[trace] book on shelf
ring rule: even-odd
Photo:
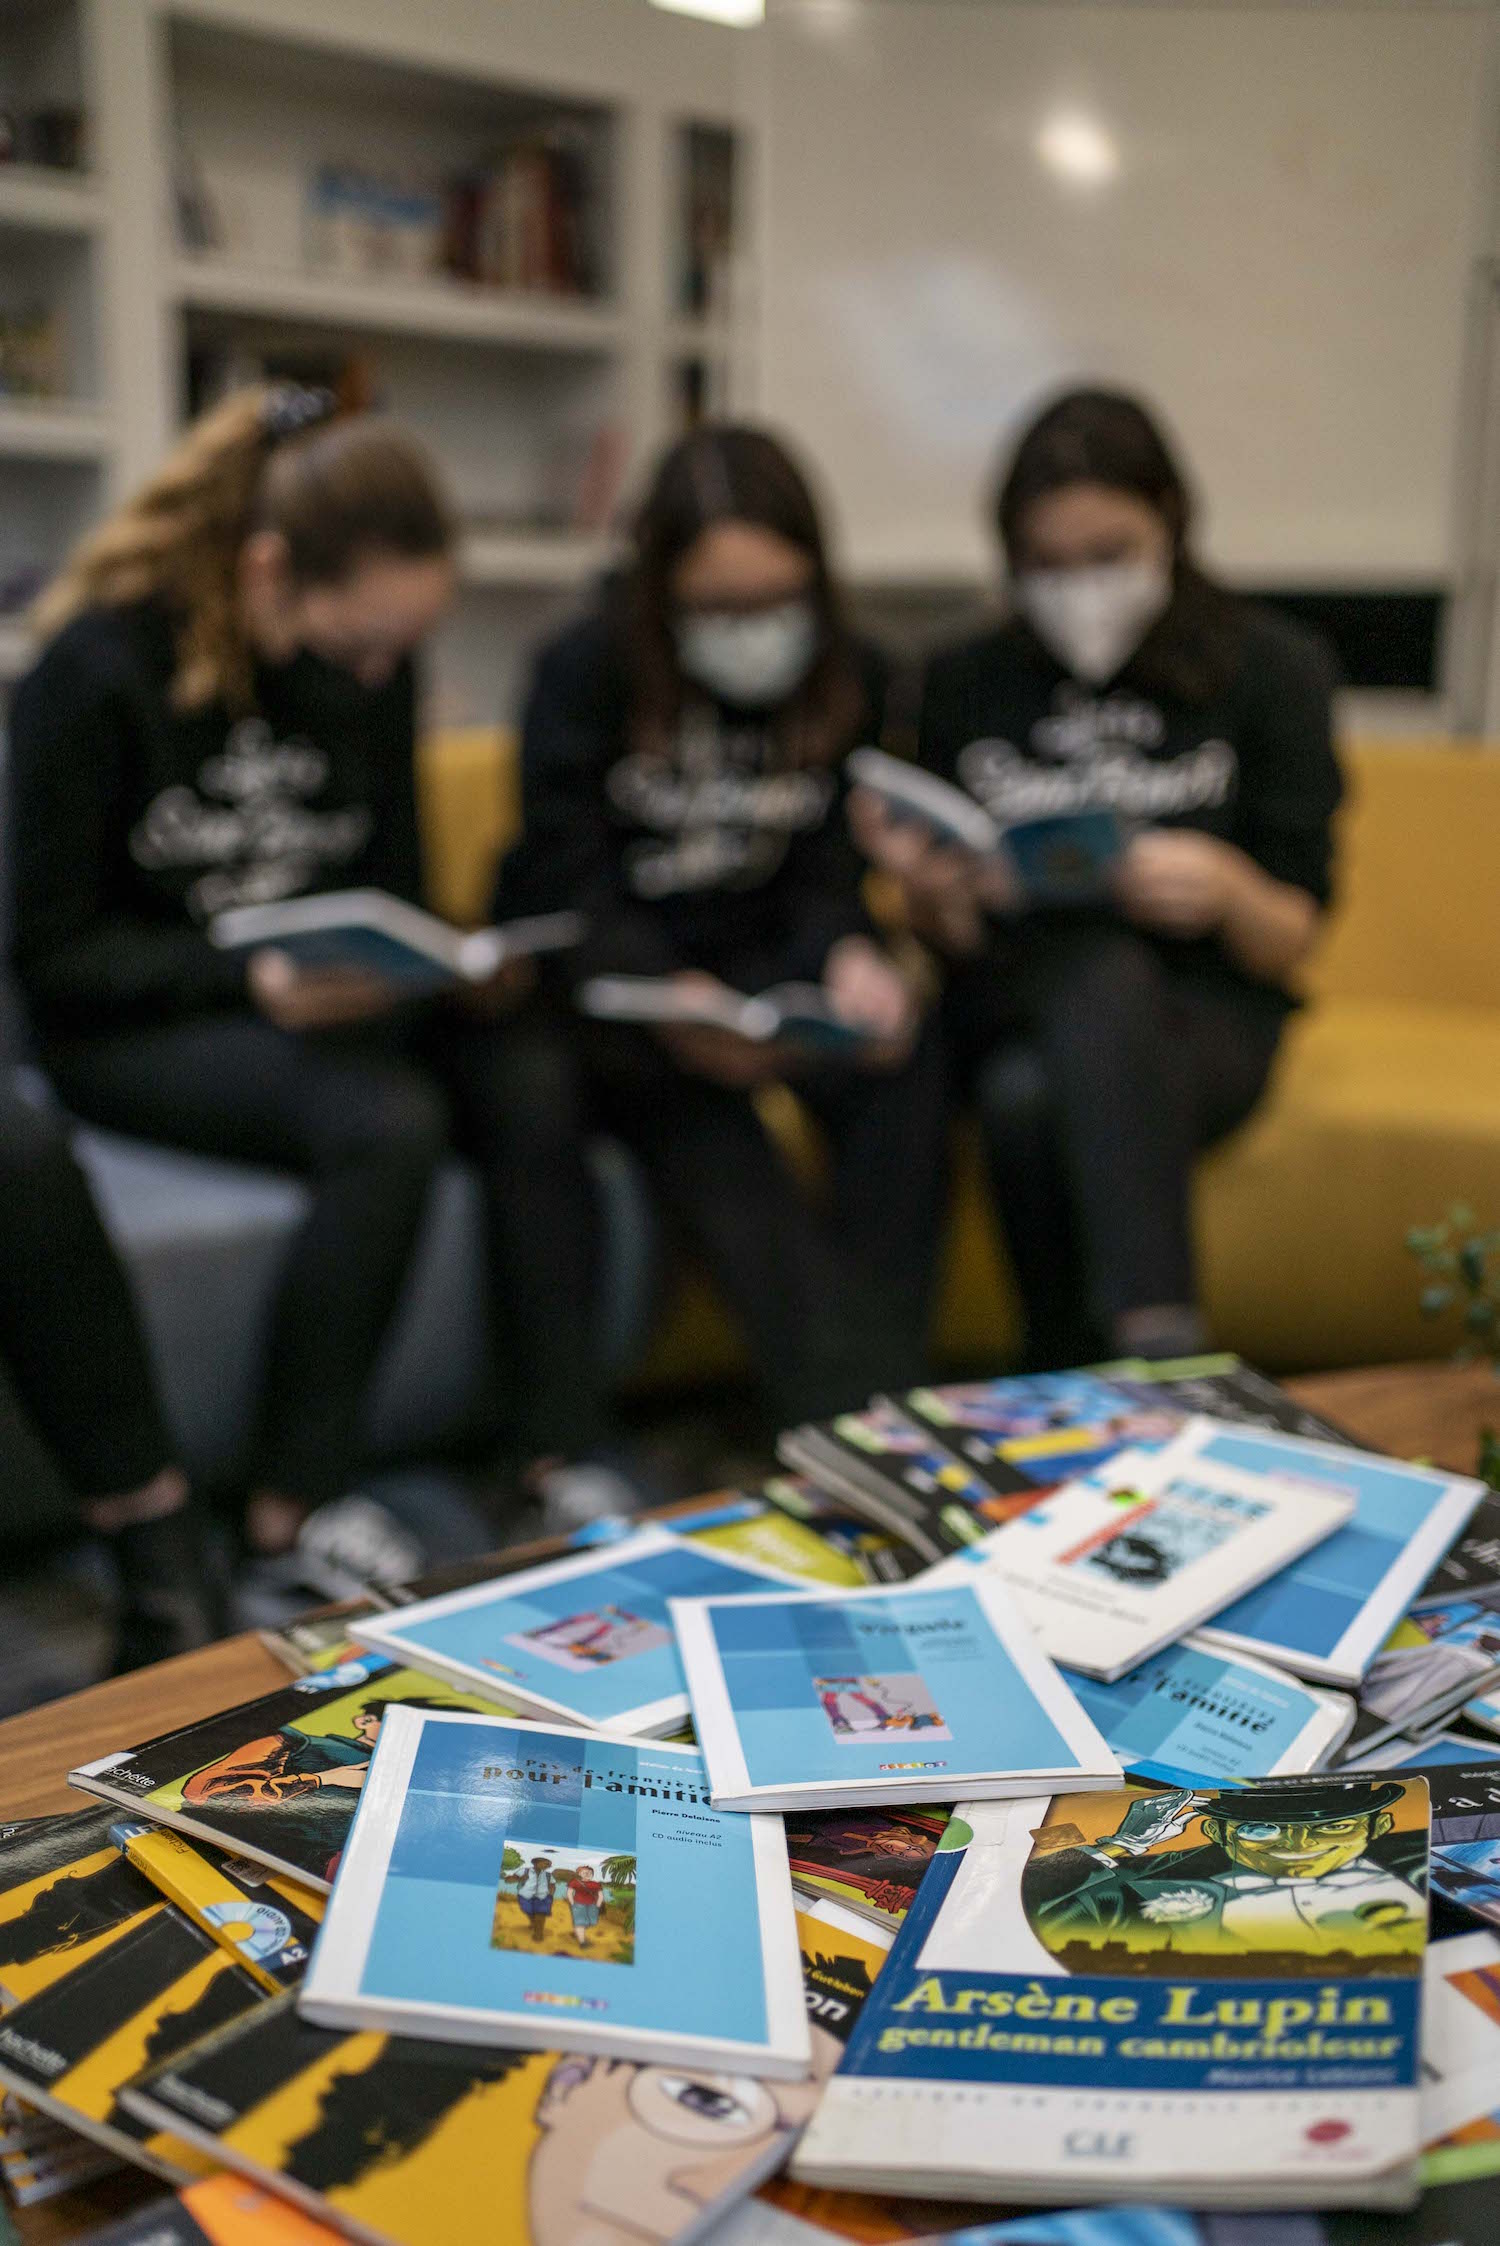
[[[81,1766],[68,1774],[70,1783],[134,1817],[174,1828],[325,1894],[331,1886],[384,1713],[397,1702],[437,1708],[492,1709],[495,1700],[459,1691],[433,1676],[399,1668],[381,1655],[365,1652],[333,1669],[293,1680],[265,1695]]]
[[[775,1820],[718,1813],[710,1803],[705,1763],[695,1750],[618,1733],[569,1731],[504,1719],[393,1709],[387,1716],[343,1864],[298,2002],[317,2024],[671,2064],[684,2062],[801,2080],[811,2061],[784,1838]]]
[[[869,1027],[845,1018],[821,984],[788,982],[748,996],[724,986],[712,991],[683,989],[675,976],[601,975],[584,980],[575,994],[579,1009],[592,1018],[625,1023],[720,1030],[754,1043],[787,1042],[829,1059],[858,1056],[879,1039]]]
[[[1035,2202],[1167,2201],[1202,2208],[1401,2206],[1413,2201],[1422,2132],[1418,2039],[1426,1929],[1427,1795],[1420,1779],[1317,1777],[1228,1790],[1122,1791],[960,1805],[793,2162],[792,2174],[814,2184]]]
[[[1086,1675],[1112,1681],[1207,1621],[1256,1585],[1278,1575],[1312,1547],[1326,1543],[1353,1515],[1350,1493],[1238,1469],[1209,1456],[1217,1432],[1213,1421],[1193,1420],[1161,1451],[1124,1452],[1095,1475],[1061,1486],[1023,1515],[933,1572],[944,1582],[993,1571],[1005,1581],[1023,1615],[1053,1659]]]
[[[1189,1634],[1108,1683],[1065,1668],[1061,1673],[1130,1777],[1170,1785],[1214,1780],[1225,1783],[1309,1773],[1327,1765],[1354,1724],[1355,1704],[1348,1696],[1307,1684],[1251,1656],[1228,1654]]]
[[[130,1864],[237,1962],[262,1987],[273,1994],[300,1981],[325,1904],[324,1895],[260,1866],[193,1842],[168,1827],[121,1820],[111,1825],[111,1838]]]
[[[1019,1475],[1004,1494],[932,1438],[915,1419],[889,1400],[877,1399],[866,1409],[784,1431],[777,1442],[779,1459],[841,1504],[901,1541],[919,1560],[931,1563],[985,1535],[986,1530],[1013,1516],[1039,1493]]]
[[[578,914],[563,912],[514,921],[504,926],[464,931],[410,903],[381,891],[368,889],[320,893],[273,903],[235,907],[215,915],[207,927],[211,941],[223,949],[248,952],[270,947],[289,954],[304,969],[345,968],[370,972],[410,990],[487,982],[509,963],[570,947],[581,939],[584,924]]]
[[[728,1809],[791,1810],[1035,1793],[1039,1787],[1118,1784],[1121,1767],[1022,1621],[1001,1583],[986,1570],[931,1588],[929,1579],[838,1594],[811,1592],[673,1600],[671,1609],[714,1803]]]
[[[732,1594],[796,1580],[757,1562],[711,1552],[656,1524],[621,1539],[487,1583],[355,1622],[351,1632],[359,1641],[536,1718],[658,1735],[676,1728],[688,1714],[688,1698],[668,1613],[670,1598]]]
[[[0,2018],[0,2080],[24,2099],[126,2160],[177,2183],[205,2170],[199,2154],[121,2107],[119,2094],[136,2075],[262,1999],[262,1992],[224,1950],[165,1902],[121,1938]]]

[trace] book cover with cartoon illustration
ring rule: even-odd
[[[1039,1785],[1117,1783],[1121,1768],[993,1577],[974,1569],[965,1581],[928,1589],[929,1580],[841,1594],[777,1593],[727,1600],[673,1600],[672,1612],[715,1803],[730,1808],[790,1809],[1034,1792]]]
[[[89,2246],[338,2246],[342,2234],[328,2224],[290,2207],[285,2200],[234,2175],[220,2174],[187,2187],[168,2203],[159,2201],[89,2236]]]
[[[878,1926],[892,1930],[906,1914],[947,1823],[947,1810],[904,1804],[887,1810],[806,1812],[788,1816],[785,1823],[790,1868],[795,1886],[803,1893],[828,1897]]]
[[[1122,1450],[1168,1441],[1181,1427],[1184,1415],[1167,1397],[1138,1397],[1092,1371],[1072,1371],[918,1389],[903,1397],[901,1407],[1001,1495],[1048,1488],[1084,1474]]]
[[[512,1574],[500,1581],[355,1622],[351,1634],[392,1658],[413,1663],[527,1715],[651,1735],[674,1730],[688,1713],[688,1701],[666,1608],[669,1598],[738,1593],[789,1579],[761,1562],[718,1555],[654,1525],[597,1549]]]
[[[1420,1778],[1296,1778],[1225,1790],[1139,1790],[960,1805],[829,2089],[793,2160],[793,2173],[813,2183],[1058,2202],[1171,2198],[1208,2206],[1359,2206],[1409,2203],[1422,2132],[1418,2079],[1428,1840],[1428,1794]]]
[[[578,2246],[692,2246],[737,2201],[777,2169],[818,2097],[819,2081],[764,2081],[682,2060],[664,2068],[587,2055],[517,2050],[323,2029],[299,2016],[290,1998],[276,2001],[186,2052],[129,2093],[133,2109],[300,2203],[329,2213],[342,2230],[392,2246],[495,2246]],[[810,2015],[823,2014],[811,2037],[825,2074],[838,2062],[842,2026],[878,1967],[880,1941],[821,1925],[811,1939],[799,1919]]]
[[[784,1836],[771,1819],[721,1814],[711,1805],[703,1759],[693,1748],[472,1716],[392,1709],[299,2000],[306,2015],[324,2024],[659,2061],[690,2059],[792,2078],[806,2073],[808,2059]]]
[[[0,2014],[50,1986],[160,1907],[160,1894],[135,1870],[123,1862],[110,1837],[111,1812],[92,1808],[28,1822],[0,1844]]]
[[[324,1895],[253,1863],[195,1843],[168,1827],[121,1820],[111,1825],[110,1837],[129,1863],[236,1960],[258,1984],[273,1994],[300,1982],[325,1905]]]
[[[168,1824],[326,1894],[331,1886],[387,1706],[395,1704],[462,1709],[492,1708],[493,1702],[414,1670],[398,1669],[384,1655],[364,1653],[334,1669],[297,1679],[273,1692],[69,1772],[69,1783],[150,1822]]]
[[[1218,1614],[1254,1586],[1283,1578],[1302,1555],[1330,1540],[1351,1520],[1355,1500],[1347,1490],[1312,1486],[1275,1473],[1243,1470],[1216,1454],[1221,1431],[1210,1420],[1190,1420],[1164,1449],[1121,1453],[1106,1467],[1061,1487],[967,1553],[951,1558],[928,1580],[961,1581],[971,1568],[1002,1577],[1025,1618],[1055,1661],[1088,1675],[1112,1681]]]
[[[945,1447],[898,1404],[878,1397],[865,1410],[846,1413],[827,1423],[809,1423],[782,1433],[777,1448],[782,1461],[903,1542],[929,1564],[968,1544],[1024,1507],[1036,1493],[1033,1486],[1018,1474],[1004,1492]]]
[[[0,2018],[0,2080],[51,2115],[130,2161],[177,2182],[202,2172],[207,2165],[199,2155],[120,2106],[120,2092],[136,2077],[262,2000],[261,1993],[230,1957],[173,1907],[165,1905],[67,1976]]]

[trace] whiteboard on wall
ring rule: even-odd
[[[1074,5],[1072,0],[772,0],[762,50],[744,93],[763,137],[760,406],[809,454],[833,500],[848,566],[871,580],[961,580],[993,566],[986,498],[999,448],[1039,398],[1062,383],[1091,377],[1140,389],[1163,410],[1200,488],[1207,551],[1244,582],[1412,584],[1449,575],[1466,285],[1483,227],[1489,15],[1468,7]],[[1117,155],[1115,176],[1089,184],[1057,176],[1038,155],[1038,135],[1059,117],[1085,120]]]

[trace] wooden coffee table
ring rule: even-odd
[[[65,1772],[81,1762],[266,1692],[285,1681],[286,1671],[252,1635],[245,1635],[70,1696],[0,1724],[0,1819],[79,1809],[83,1799],[65,1784]],[[1483,1426],[1500,1423],[1500,1381],[1485,1368],[1437,1364],[1341,1372],[1288,1382],[1297,1399],[1372,1447],[1402,1457],[1421,1457],[1456,1473],[1473,1471]],[[36,2208],[14,2211],[13,2220],[27,2246],[44,2246],[78,2237],[162,2189],[150,2178],[130,2174],[82,2189]],[[1497,2179],[1496,2237],[1500,2239],[1500,2183]]]

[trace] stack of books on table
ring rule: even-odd
[[[1480,1736],[1488,1676],[1459,1704],[1439,1617],[1484,1606],[1493,1504],[1478,1484],[1363,1453],[1242,1366],[1217,1363],[926,1391],[852,1416],[893,1440],[867,1449],[844,1422],[791,1439],[801,1474],[551,1552],[472,1565],[291,1628],[284,1687],[146,1742],[108,1741],[69,1777],[91,1805],[0,1833],[0,2083],[61,2162],[108,2157],[146,2168],[179,2191],[117,2232],[120,2240],[371,2240],[395,2246],[781,2246],[980,2235],[987,2246],[1208,2246],[1233,2244],[1323,2246],[1307,2210],[1408,2207],[1421,2186],[1500,2175],[1500,1932],[1500,1772]],[[1402,1654],[1400,1720],[1376,1704]]]

